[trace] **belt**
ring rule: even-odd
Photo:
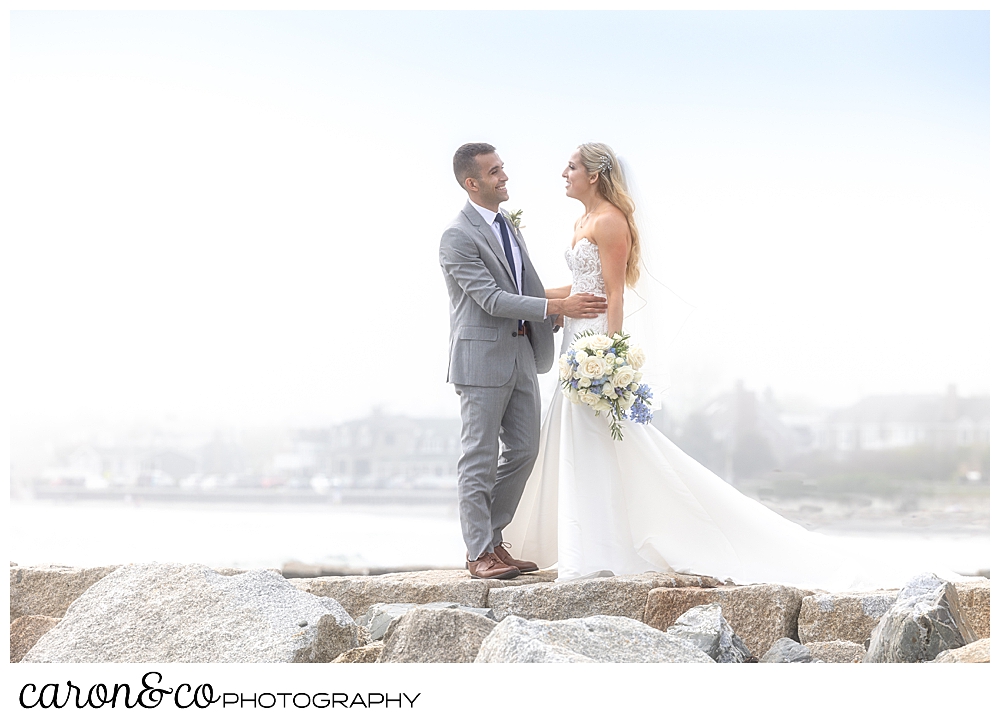
[[[517,334],[517,336],[525,336],[526,334],[525,328],[523,325],[519,327]]]

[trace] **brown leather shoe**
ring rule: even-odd
[[[467,566],[472,577],[480,579],[510,579],[515,577],[520,573],[517,567],[504,564],[496,555],[490,552],[485,552],[475,561],[467,562]]]
[[[508,566],[516,567],[520,573],[524,573],[538,571],[539,569],[536,563],[530,561],[514,559],[504,548],[510,547],[510,543],[505,542],[501,542],[501,544],[494,548],[494,553],[502,563]]]

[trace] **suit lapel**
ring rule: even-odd
[[[468,202],[464,211],[466,216],[470,221],[478,230],[498,259],[517,289],[516,280],[507,262],[506,257],[501,244],[490,226],[474,207]],[[523,254],[523,244],[521,248]]]
[[[531,262],[523,236],[520,231],[515,229],[514,233],[520,248],[521,253],[523,270],[522,285],[522,294],[536,296],[544,297],[544,289]],[[511,228],[509,224],[507,228]]]

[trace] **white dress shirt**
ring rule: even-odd
[[[515,276],[516,284],[519,293],[523,293],[522,278],[522,271],[523,263],[520,249],[512,229],[508,228],[508,232],[515,269],[510,269]],[[503,242],[500,224],[503,221],[497,219],[498,214],[480,206],[470,201],[473,206],[490,226],[495,236],[503,247]]]

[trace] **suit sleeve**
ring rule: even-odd
[[[440,248],[440,263],[445,274],[452,277],[465,293],[489,314],[498,317],[540,322],[546,319],[547,301],[543,298],[514,294],[501,289],[480,256],[478,248],[466,233],[456,228],[448,228],[443,235]]]

